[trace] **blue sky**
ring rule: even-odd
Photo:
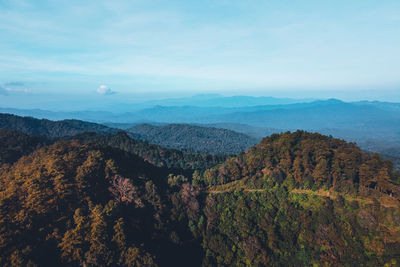
[[[291,96],[317,96],[325,97],[395,99],[400,100],[400,1],[396,0],[300,0],[270,0],[156,1],[149,0],[143,1],[46,1],[0,0],[0,104],[16,105],[25,98],[45,100],[62,95],[113,99],[117,101],[131,96],[135,99],[140,96],[147,97],[209,93]]]

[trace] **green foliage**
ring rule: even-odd
[[[224,184],[248,177],[255,187],[262,185],[264,177],[269,177],[280,184],[285,182],[287,188],[300,187],[307,189],[317,190],[321,188],[327,189],[332,188],[336,191],[347,193],[362,193],[369,194],[372,189],[389,195],[400,196],[400,187],[396,185],[399,175],[393,168],[391,161],[384,160],[377,154],[370,154],[362,152],[355,144],[336,139],[318,134],[313,134],[301,131],[293,132],[264,138],[261,143],[255,146],[248,151],[228,160],[224,163],[206,171],[203,176],[203,181],[208,185]]]
[[[140,266],[154,265],[155,256],[148,251],[157,250],[158,242],[163,239],[161,231],[155,235],[160,227],[160,220],[165,217],[159,192],[168,188],[166,181],[167,170],[152,166],[138,157],[119,150],[92,145],[84,145],[73,142],[62,142],[41,149],[24,157],[0,175],[0,228],[4,229],[0,234],[0,261],[2,265],[23,265],[34,263],[40,266],[82,265],[93,266]],[[132,203],[126,203],[114,195],[113,177],[125,177],[135,189]],[[127,231],[124,221],[136,226]]]
[[[185,176],[181,175],[173,176],[175,175],[171,174],[168,177],[168,182],[169,186],[174,187],[180,186],[184,183],[189,181],[188,180]]]
[[[256,139],[248,136],[244,134],[225,129],[210,127],[204,127],[186,124],[171,124],[164,126],[157,126],[146,124],[141,124],[126,130],[129,132],[136,134],[139,139],[168,148],[176,149],[187,152],[195,153],[218,154],[237,154],[244,151],[249,147],[254,145],[257,143]]]
[[[104,146],[110,146],[116,148],[135,154],[139,156],[148,162],[159,167],[166,167],[175,170],[202,170],[209,168],[225,161],[228,156],[226,155],[217,155],[201,154],[185,153],[181,151],[172,149],[163,148],[157,145],[150,144],[146,142],[135,140],[131,138],[124,132],[120,132],[114,135],[100,135],[93,133],[87,133],[78,135],[71,138],[80,140],[82,142],[100,144]]]
[[[400,215],[398,173],[393,170],[392,164],[376,155],[365,154],[354,145],[330,137],[298,131],[269,137],[247,152],[226,160],[223,164],[204,170],[206,166],[216,164],[220,159],[201,155],[186,154],[163,149],[133,140],[123,133],[108,135],[84,134],[69,141],[58,142],[30,153],[30,145],[25,150],[24,139],[28,145],[31,137],[8,132],[3,140],[18,151],[19,160],[12,164],[4,164],[0,173],[0,265],[5,266],[250,266],[395,266],[399,263],[400,239]],[[14,140],[21,140],[21,148]]]
[[[43,145],[52,143],[56,140],[67,140],[78,139],[82,142],[101,144],[106,146],[110,146],[138,155],[150,163],[160,167],[165,167],[175,169],[199,169],[203,170],[222,162],[229,156],[227,155],[216,155],[192,153],[187,153],[174,149],[168,149],[143,141],[134,140],[128,136],[125,132],[99,124],[76,120],[51,121],[44,119],[41,120],[30,117],[23,117],[7,114],[0,114],[0,143],[4,149],[0,153],[0,163],[11,163],[17,160],[21,156],[29,153]],[[241,148],[249,145],[247,136],[233,132],[225,138],[230,141],[234,140],[232,136],[239,135],[239,139],[246,143]],[[218,136],[214,136],[212,146],[215,147],[215,143]],[[3,130],[2,129],[12,130],[24,133],[24,134]],[[223,145],[218,147],[223,151],[223,147],[227,146],[226,141]],[[30,137],[26,135],[27,134],[42,137]],[[219,134],[219,131],[231,131],[215,129]],[[214,154],[224,154],[221,151]]]
[[[275,194],[264,192],[235,194],[234,192],[221,194],[209,195],[206,200],[204,210],[207,222],[207,226],[203,234],[203,248],[207,252],[203,264],[221,264],[229,266],[307,266],[311,265],[328,266],[353,266],[357,265],[382,266],[386,263],[396,261],[398,256],[396,251],[400,248],[400,237],[395,229],[383,232],[376,219],[379,215],[382,223],[394,223],[398,229],[400,223],[398,219],[392,220],[389,214],[400,212],[388,209],[379,209],[371,212],[368,208],[344,209],[342,204],[318,196],[312,197],[301,195],[294,195],[290,198],[277,193],[283,189],[278,189]],[[391,240],[389,245],[383,243],[386,235],[386,241]],[[360,224],[360,219],[366,220]],[[383,218],[381,212],[386,214]]]

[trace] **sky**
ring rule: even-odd
[[[48,1],[0,0],[0,105],[19,107],[41,107],[50,102],[57,106],[61,100],[71,101],[78,98],[83,106],[89,101],[107,102],[136,101],[152,98],[186,96],[201,93],[221,93],[225,95],[243,94],[256,96],[341,98],[346,100],[371,99],[400,102],[400,0],[262,0],[231,0],[107,1],[100,0],[92,1]]]

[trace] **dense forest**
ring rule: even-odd
[[[163,147],[176,149],[188,152],[216,154],[236,154],[244,151],[249,147],[257,143],[257,139],[244,134],[225,129],[210,127],[203,127],[186,124],[170,124],[163,126],[156,126],[148,124],[139,124],[126,130],[131,133],[137,134],[139,138],[153,144],[157,144]]]
[[[30,136],[19,132],[0,129],[0,148],[1,146],[0,155],[0,165],[7,163],[11,164],[18,160],[22,155],[26,155],[43,146],[51,143],[51,141],[44,137]]]
[[[266,138],[246,153],[230,159],[225,163],[205,171],[203,176],[196,178],[193,183],[201,185],[208,194],[203,205],[206,224],[193,231],[201,237],[206,256],[203,262],[207,265],[220,265],[325,266],[398,266],[400,257],[400,174],[394,171],[392,163],[383,159],[377,154],[362,153],[356,145],[326,136],[299,131],[294,133],[287,133]]]
[[[193,153],[185,152],[175,149],[170,149],[154,144],[132,138],[132,136],[137,137],[134,133],[125,132],[119,129],[107,127],[99,124],[76,120],[67,120],[59,121],[41,120],[30,117],[23,117],[6,114],[0,114],[0,140],[3,150],[0,154],[0,163],[9,161],[19,155],[23,155],[28,153],[39,147],[43,144],[50,144],[62,140],[78,139],[83,142],[100,144],[113,147],[136,154],[156,166],[177,169],[191,170],[208,168],[222,162],[231,155],[224,153],[209,154],[205,153]],[[243,150],[247,147],[242,145]]]
[[[244,178],[255,185],[260,182],[261,177],[272,177],[278,180],[282,180],[289,176],[297,186],[306,187],[310,189],[331,188],[339,192],[359,192],[370,189],[377,189],[381,192],[399,195],[398,188],[393,185],[399,181],[399,173],[394,170],[392,161],[381,159],[379,154],[371,154],[362,152],[354,143],[347,143],[342,140],[318,134],[301,131],[297,131],[293,133],[288,132],[280,135],[275,134],[265,138],[258,144],[250,149],[246,153],[242,153],[236,157],[230,159],[225,163],[214,168],[207,170],[205,174],[205,180],[208,185],[221,185]]]
[[[172,169],[195,170],[202,170],[214,166],[219,163],[221,163],[231,156],[227,155],[218,155],[210,154],[188,153],[178,150],[165,148],[143,141],[133,139],[125,132],[119,132],[114,135],[104,135],[93,133],[85,133],[63,139],[78,139],[87,143],[95,143],[116,148],[138,155],[148,162],[159,167],[166,167]]]
[[[132,139],[126,133],[108,134],[84,133],[79,135],[55,139],[27,135],[11,131],[2,131],[0,137],[2,147],[0,181],[0,265],[5,266],[296,266],[399,266],[400,259],[400,174],[394,170],[392,162],[381,158],[378,154],[364,153],[354,144],[328,136],[300,131],[267,137],[246,152],[233,157],[219,157],[207,155],[183,153]]]
[[[167,223],[164,218],[164,200],[167,181],[167,173],[163,170],[153,166],[138,157],[119,150],[92,145],[83,145],[76,141],[65,143],[61,142],[39,150],[22,158],[10,168],[4,171],[1,176],[1,243],[0,252],[2,265],[19,266],[35,265],[42,266],[58,266],[65,264],[93,266],[116,265],[129,266],[152,265],[155,261],[155,255],[163,254],[163,247],[175,247],[164,233],[168,228]]]
[[[252,146],[258,142],[259,138],[255,138],[245,134],[226,129],[204,126],[197,126],[186,124],[173,124],[162,126],[158,126],[147,124],[141,124],[131,127],[127,127],[123,124],[113,123],[107,123],[108,126],[100,124],[77,120],[68,120],[54,121],[43,119],[38,119],[31,117],[24,117],[8,114],[0,114],[0,129],[12,130],[35,136],[45,136],[49,138],[63,138],[91,132],[102,135],[115,134],[124,130],[130,137],[166,148],[177,150],[182,152],[199,154],[232,155],[245,151],[248,147]]]

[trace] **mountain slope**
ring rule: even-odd
[[[394,172],[391,162],[382,160],[379,156],[362,153],[358,147],[340,140],[325,136],[298,131],[269,137],[248,151],[228,160],[224,163],[206,171],[201,177],[194,177],[195,184],[204,184],[207,195],[202,204],[202,211],[198,220],[193,222],[193,232],[199,239],[207,253],[203,260],[204,265],[294,266],[397,266],[400,258],[400,198],[399,173]]]
[[[246,135],[229,130],[211,127],[203,127],[185,124],[171,124],[163,126],[155,126],[147,124],[141,124],[128,129],[127,131],[131,133],[137,134],[140,139],[168,148],[172,148],[184,151],[193,152],[215,154],[236,154],[255,144],[257,140]]]
[[[186,153],[179,150],[165,148],[142,141],[133,139],[124,132],[119,132],[114,135],[102,135],[94,133],[85,133],[68,138],[71,139],[76,139],[86,143],[93,143],[116,148],[138,155],[146,161],[156,166],[174,169],[193,170],[203,170],[209,168],[225,161],[230,156],[226,155],[216,155],[204,154]]]
[[[115,266],[154,266],[158,263],[180,265],[187,257],[191,260],[196,256],[187,251],[191,246],[183,247],[168,238],[171,233],[178,238],[177,233],[182,226],[177,222],[170,224],[168,219],[170,215],[167,194],[167,170],[153,166],[135,155],[119,150],[92,144],[82,144],[75,140],[70,142],[60,142],[23,157],[10,168],[0,175],[0,226],[2,230],[0,234],[0,263],[4,266],[14,265],[23,266]]]
[[[188,170],[205,169],[213,166],[224,161],[229,156],[225,155],[216,155],[187,153],[174,149],[163,148],[157,145],[142,141],[132,139],[132,137],[118,129],[110,128],[98,124],[74,120],[55,121],[41,120],[28,117],[21,117],[13,115],[0,114],[0,140],[3,146],[0,163],[11,163],[15,161],[22,155],[28,154],[37,148],[46,144],[51,144],[59,140],[69,140],[78,139],[83,142],[100,144],[104,146],[110,146],[116,148],[138,155],[150,163],[160,167],[163,167]],[[1,128],[11,129],[15,131],[6,130]],[[17,132],[19,130],[24,133]],[[34,135],[41,135],[40,137]]]
[[[5,129],[18,131],[26,134],[33,135],[44,135],[50,137],[55,137],[70,136],[89,131],[105,134],[116,133],[120,130],[107,127],[99,124],[76,120],[51,121],[46,119],[41,119],[41,120],[30,117],[22,117],[14,115],[8,114],[0,114],[0,128]]]
[[[0,148],[1,146],[0,155],[0,166],[5,163],[11,164],[18,160],[22,156],[30,153],[37,149],[51,143],[50,141],[43,137],[35,137],[20,133],[19,132],[0,129]]]
[[[263,127],[252,126],[247,124],[235,123],[214,123],[212,124],[199,124],[199,126],[205,126],[219,128],[226,129],[245,134],[250,136],[258,140],[257,144],[263,138],[272,134],[277,133],[285,132],[287,130],[275,128]]]
[[[114,135],[85,134],[42,148],[22,157],[12,165],[0,171],[0,263],[4,266],[18,265],[61,266],[286,266],[397,266],[400,258],[400,175],[394,171],[391,162],[363,152],[354,144],[322,135],[298,131],[268,137],[252,148],[208,170],[191,172],[185,177],[183,172],[172,174],[169,169],[158,167],[127,151],[135,145],[125,133]]]
[[[206,171],[205,176],[208,185],[220,185],[245,178],[249,179],[249,184],[263,184],[267,183],[266,177],[272,178],[281,183],[286,177],[290,177],[293,183],[310,189],[331,188],[336,191],[359,193],[365,192],[372,193],[377,192],[394,195],[398,198],[400,194],[400,188],[396,184],[399,179],[399,173],[394,171],[392,162],[381,158],[378,154],[370,154],[362,152],[354,143],[347,143],[342,140],[318,134],[299,131],[292,133],[288,132],[280,135],[275,134],[265,138],[261,142],[244,153],[230,159],[225,163]]]

